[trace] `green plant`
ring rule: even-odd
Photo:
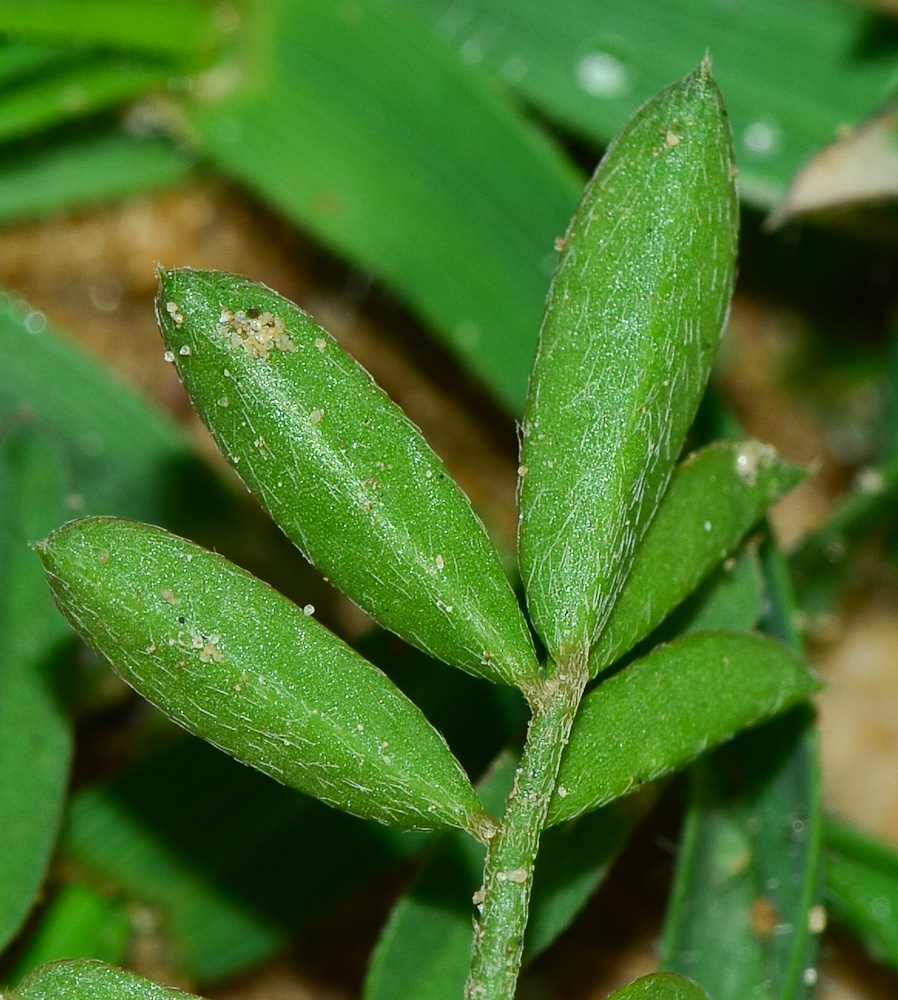
[[[707,63],[637,111],[607,153],[559,247],[561,255],[547,305],[522,433],[520,477],[520,567],[530,622],[546,654],[539,657],[528,625],[482,526],[419,432],[321,328],[289,301],[240,277],[186,269],[160,273],[159,320],[171,359],[222,450],[289,537],[347,595],[405,641],[463,671],[520,690],[532,716],[517,769],[498,766],[489,782],[508,791],[503,809],[486,808],[497,790],[475,788],[439,733],[393,682],[316,622],[312,606],[300,608],[229,561],[159,528],[100,516],[70,522],[38,545],[57,602],[76,630],[134,686],[181,725],[280,781],[354,814],[401,827],[460,831],[486,848],[465,997],[510,998],[515,993],[541,834],[676,771],[711,746],[806,699],[816,686],[795,652],[774,639],[743,631],[707,627],[645,650],[633,651],[737,546],[771,503],[801,477],[757,442],[713,443],[676,464],[708,377],[732,286],[737,218],[730,134]],[[169,995],[107,966],[76,965],[39,969],[17,991],[21,1000],[72,995]],[[623,997],[701,997],[704,992],[678,975],[661,972],[619,992]],[[389,989],[389,934],[376,958],[372,990]],[[710,609],[705,625],[729,624],[733,616]]]

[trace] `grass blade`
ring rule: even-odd
[[[136,50],[172,55],[191,54],[209,44],[214,34],[214,15],[210,5],[192,0],[42,0],[38,6],[28,0],[4,0],[0,13],[0,33],[16,38]]]
[[[193,160],[166,139],[133,137],[116,125],[90,131],[58,142],[45,142],[0,150],[0,224],[22,221],[62,209],[73,209],[118,197],[170,187],[188,177],[193,168]]]
[[[352,818],[273,782],[196,739],[188,738],[148,757],[110,782],[81,791],[72,802],[63,838],[65,852],[101,882],[157,908],[170,935],[179,965],[199,981],[209,982],[233,976],[279,951],[298,930],[309,926],[369,883],[374,875],[421,849],[426,838]],[[249,816],[248,822],[234,822],[234,816]]]
[[[858,123],[885,99],[894,82],[894,49],[876,39],[888,38],[889,23],[863,6],[828,0],[758,0],[731,8],[710,0],[605,0],[598,9],[590,0],[572,0],[560,7],[535,0],[471,0],[462,7],[443,0],[415,0],[415,9],[428,17],[436,32],[466,60],[474,59],[529,103],[576,134],[604,146],[638,105],[670,80],[682,75],[707,51],[714,57],[716,76],[726,99],[736,141],[740,194],[749,203],[768,210],[779,200],[796,171],[812,153],[831,141],[845,123]]]
[[[892,520],[898,488],[898,454],[888,458],[880,465],[867,469],[859,479],[855,490],[839,502],[821,525],[808,535],[790,557],[790,567],[803,611],[812,618],[823,615],[837,598],[849,568],[848,557],[853,554],[864,537],[879,524]]]
[[[144,65],[128,60],[112,59],[104,55],[90,58],[75,65],[65,66],[50,76],[40,76],[26,84],[6,91],[0,104],[0,142],[16,139],[64,122],[116,106],[151,89],[163,87],[172,74],[172,67],[164,64]]]
[[[205,476],[180,430],[135,392],[121,383],[98,363],[65,342],[48,325],[44,315],[0,290],[0,348],[5,362],[0,367],[0,425],[17,419],[24,411],[60,445],[82,513],[104,512],[168,523],[183,523],[185,510],[195,509],[197,496],[216,496],[214,484]]]
[[[5,87],[21,79],[46,70],[59,64],[73,59],[73,51],[63,46],[46,45],[24,41],[3,39],[0,43],[0,87]]]
[[[800,708],[754,732],[746,733],[696,766],[677,876],[662,943],[661,967],[695,978],[718,1000],[743,1000],[761,982],[769,983],[769,996],[784,1000],[798,1000],[809,995],[816,981],[816,938],[822,927],[819,908],[821,797],[813,719],[808,709]],[[773,633],[797,643],[791,620],[795,611],[784,573],[784,561],[768,544],[764,555],[769,609],[766,626]],[[720,962],[721,947],[732,960]]]
[[[348,19],[334,4],[259,0],[247,25],[246,60],[239,87],[222,99],[185,108],[203,154],[329,246],[369,270],[403,297],[500,400],[520,412],[550,272],[553,240],[563,231],[579,196],[580,178],[559,153],[471,67],[462,67],[405,6],[384,0],[362,0]]]
[[[37,899],[55,845],[66,794],[72,751],[72,734],[67,702],[71,684],[67,653],[72,648],[63,622],[49,598],[35,559],[28,546],[66,516],[67,483],[61,456],[43,434],[28,425],[19,425],[0,437],[0,580],[4,581],[0,604],[0,814],[3,818],[3,848],[0,852],[0,951],[16,934]]]
[[[7,972],[7,979],[14,984],[41,966],[64,959],[79,958],[92,959],[115,964],[123,960],[132,929],[131,918],[124,901],[112,900],[89,886],[75,884],[64,887],[53,898],[28,937],[23,950],[17,951],[14,964]]]
[[[873,957],[898,970],[898,924],[895,919],[898,908],[898,851],[892,846],[881,842],[833,818],[827,818],[824,823],[825,900],[832,919],[851,933]]]

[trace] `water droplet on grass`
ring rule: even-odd
[[[575,71],[578,84],[583,91],[592,96],[610,98],[624,96],[632,87],[632,79],[629,70],[618,57],[607,51],[596,51],[587,54],[577,63]]]
[[[758,158],[767,158],[779,152],[781,144],[781,134],[779,128],[773,123],[763,120],[756,120],[748,125],[742,135],[742,142],[747,152]]]

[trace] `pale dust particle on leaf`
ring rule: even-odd
[[[179,305],[172,301],[166,302],[166,311],[174,322],[176,327],[179,328],[184,324],[184,317],[180,310]]]
[[[297,347],[288,334],[284,320],[268,311],[261,312],[254,309],[233,311],[225,309],[221,312],[218,330],[219,335],[227,339],[231,349],[242,349],[249,357],[260,360],[267,360],[272,350],[278,350],[284,352],[297,352]]]
[[[769,468],[775,463],[777,456],[775,449],[769,445],[754,441],[750,441],[741,446],[736,456],[735,465],[736,475],[743,484],[750,487],[755,485],[760,470]]]
[[[825,929],[827,924],[827,913],[825,908],[822,904],[817,904],[808,911],[808,929],[811,933],[818,934],[822,933]]]

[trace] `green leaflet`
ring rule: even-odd
[[[604,804],[685,765],[708,748],[732,737],[737,731],[775,715],[812,694],[819,686],[793,651],[767,637],[722,631],[697,633],[658,648],[598,686],[583,699],[562,764],[547,822],[552,825]]]
[[[591,651],[590,667],[593,677],[643,638],[689,595],[717,564],[728,555],[769,506],[801,481],[805,473],[781,461],[771,447],[752,441],[718,442],[692,454],[676,468],[639,549],[637,558],[598,642]]]
[[[63,527],[38,546],[58,603],[73,626],[93,648],[110,660],[128,682],[182,726],[280,781],[345,810],[394,825],[428,828],[459,826],[481,838],[491,827],[467,778],[443,740],[414,705],[379,671],[359,656],[305,613],[272,589],[219,556],[157,528],[110,518],[88,518]]]
[[[96,961],[76,959],[43,966],[34,972],[18,987],[15,995],[10,995],[10,1000],[107,1000],[187,1000],[195,996],[176,989],[165,988],[124,970]]]
[[[520,562],[532,621],[554,659],[564,648],[585,649],[598,637],[630,570],[638,543],[654,514],[704,389],[730,296],[736,245],[737,212],[730,138],[721,100],[706,64],[644,105],[614,141],[586,192],[564,240],[543,323],[523,428],[520,533]]]
[[[56,841],[68,783],[72,745],[68,704],[70,670],[64,654],[71,648],[69,631],[50,599],[40,569],[28,547],[66,516],[67,481],[60,453],[40,431],[21,424],[0,437],[0,580],[4,581],[0,603],[0,813],[3,829],[0,856],[0,951],[13,938],[37,900]]]
[[[679,976],[666,973],[654,973],[638,979],[610,996],[607,1000],[709,1000],[708,994],[694,982]]]
[[[511,684],[525,684],[537,677],[537,661],[526,624],[495,551],[469,503],[416,428],[333,339],[296,306],[270,290],[234,275],[185,269],[162,273],[157,310],[166,343],[195,405],[226,455],[282,528],[319,569],[377,621],[435,657],[479,675]]]

